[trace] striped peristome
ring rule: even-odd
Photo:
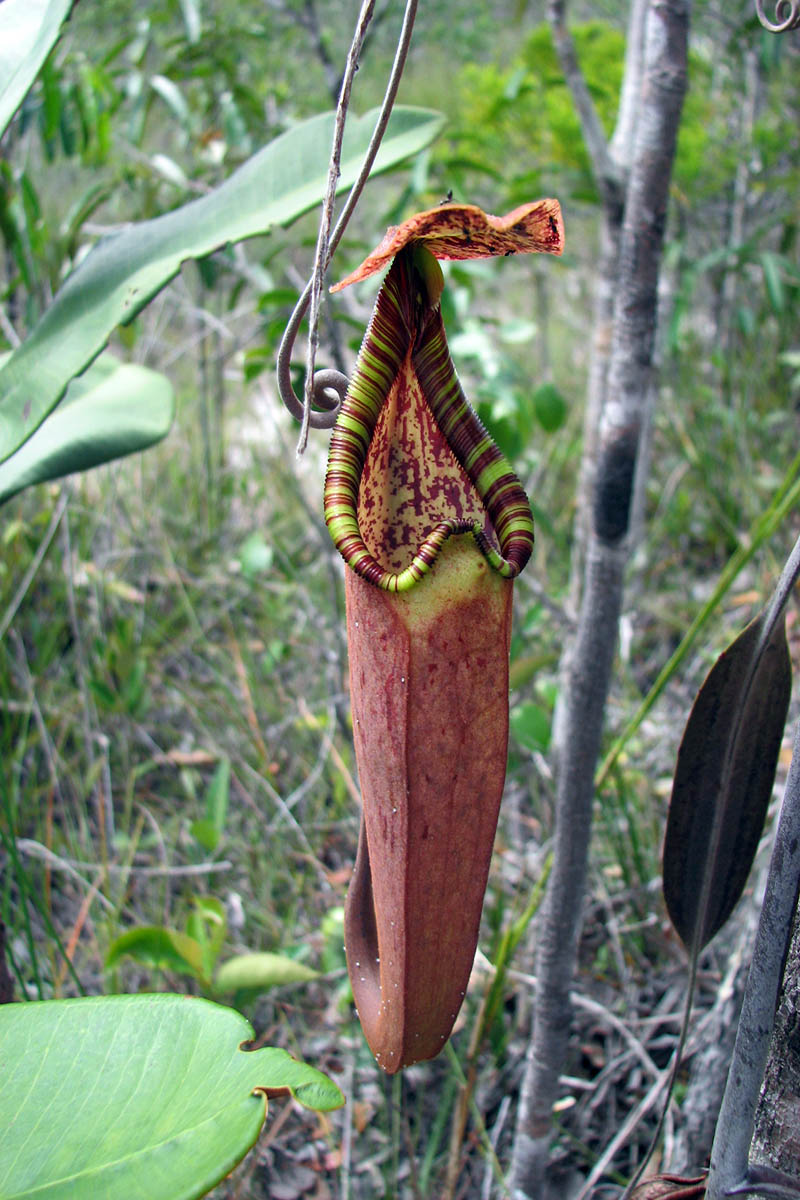
[[[420,243],[403,248],[395,259],[378,297],[331,440],[324,494],[325,519],[337,549],[354,572],[386,591],[401,592],[411,588],[431,568],[448,536],[471,532],[490,565],[503,577],[514,578],[528,562],[535,537],[530,505],[518,478],[466,400],[450,357],[438,302],[442,284],[438,264]],[[409,351],[412,365],[434,419],[455,457],[480,498],[497,538],[499,550],[490,542],[480,521],[452,518],[435,522],[406,568],[398,572],[384,568],[369,550],[360,532],[358,516],[359,487],[371,440],[385,400]]]

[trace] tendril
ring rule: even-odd
[[[756,0],[756,10],[758,18],[763,27],[774,33],[780,33],[795,29],[800,28],[800,0],[776,0],[775,7],[775,21],[770,21],[764,11],[764,0]]]
[[[385,133],[407,57],[417,8],[418,0],[407,0],[401,32],[382,107],[358,177],[350,192],[332,233],[326,238],[326,227],[330,222],[339,170],[341,144],[353,75],[357,66],[357,59],[374,5],[370,0],[365,0],[350,52],[337,110],[325,209],[323,213],[314,271],[295,308],[285,330],[277,356],[277,384],[280,397],[287,409],[302,425],[297,451],[301,455],[305,449],[308,428],[330,428],[334,425],[348,386],[347,376],[335,370],[313,371],[314,355],[318,338],[318,302],[325,273],[364,188]],[[291,358],[298,331],[316,288],[317,308],[312,310],[309,333],[308,371],[303,401],[295,393],[291,378]]]

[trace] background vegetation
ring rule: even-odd
[[[517,586],[509,773],[474,982],[450,1052],[388,1084],[375,1069],[352,1011],[341,943],[341,909],[357,841],[357,793],[349,728],[341,566],[323,526],[320,501],[326,437],[316,434],[304,460],[294,460],[294,430],[275,400],[272,370],[278,339],[314,256],[315,216],[187,268],[116,340],[121,354],[168,373],[179,395],[177,424],[164,445],[136,459],[23,494],[3,509],[0,568],[0,908],[18,997],[148,989],[214,991],[214,981],[176,955],[133,941],[107,956],[121,934],[156,925],[198,936],[226,921],[219,962],[245,951],[272,951],[296,962],[298,980],[234,995],[265,1041],[285,1047],[332,1074],[348,1096],[347,1109],[327,1117],[275,1108],[258,1147],[219,1194],[254,1197],[491,1194],[494,1151],[505,1166],[530,1017],[530,945],[523,939],[499,995],[489,991],[503,938],[524,913],[543,868],[552,821],[552,782],[547,756],[560,650],[574,616],[570,569],[599,207],[575,115],[538,5],[454,1],[422,8],[400,100],[443,110],[449,123],[438,143],[406,168],[370,185],[333,268],[342,276],[391,222],[448,194],[499,213],[538,195],[558,195],[566,214],[565,259],[451,266],[444,301],[452,351],[468,393],[527,483],[538,524],[536,559]],[[607,737],[621,730],[795,461],[800,383],[798,214],[800,85],[797,42],[761,32],[748,5],[723,12],[705,3],[695,12],[690,87],[679,144],[661,309],[661,379],[641,538],[631,575]],[[83,1],[0,147],[0,351],[24,337],[65,276],[102,232],[166,211],[215,182],[296,120],[331,106],[356,12],[333,3],[187,1],[157,6]],[[738,578],[697,649],[634,736],[601,791],[579,990],[599,1007],[579,1006],[572,1066],[560,1111],[559,1146],[564,1175],[584,1173],[648,1084],[647,1067],[625,1047],[621,1023],[662,1067],[675,1041],[683,960],[658,894],[659,850],[675,752],[691,700],[714,655],[764,600],[799,526],[793,517]],[[607,130],[613,125],[624,54],[625,12],[608,2],[573,11],[579,57]],[[375,288],[330,303],[323,359],[347,369],[358,346]],[[400,16],[386,4],[359,73],[353,104],[361,112],[380,100]],[[724,965],[710,948],[700,1000],[707,1003]],[[476,1106],[470,1118],[458,1108],[465,1074]]]

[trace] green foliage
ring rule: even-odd
[[[229,758],[223,757],[217,767],[208,785],[206,795],[206,810],[205,817],[192,823],[189,830],[206,852],[211,853],[216,850],[223,835],[230,796],[230,786],[231,764]]]
[[[556,433],[563,425],[566,418],[567,409],[565,400],[560,391],[551,383],[546,383],[541,385],[534,391],[533,398],[534,409],[538,420],[544,430],[548,433]]]
[[[113,941],[106,956],[105,969],[114,971],[126,957],[153,970],[193,977],[210,996],[232,995],[237,1008],[273,987],[310,981],[318,977],[318,973],[297,959],[269,952],[240,953],[219,964],[218,959],[227,934],[227,922],[224,905],[214,896],[194,896],[184,932],[161,926],[139,926],[125,932]]]
[[[446,5],[421,12],[405,99],[450,109],[446,139],[367,193],[338,259],[350,266],[388,224],[453,192],[499,213],[544,191],[565,200],[568,256],[549,263],[541,303],[528,261],[448,269],[445,319],[463,387],[521,473],[536,506],[536,558],[516,588],[511,664],[513,704],[508,783],[480,945],[496,970],[474,979],[454,1046],[465,1072],[440,1060],[411,1072],[388,1108],[356,1026],[343,959],[341,914],[358,828],[347,703],[340,576],[317,515],[323,436],[300,465],[270,389],[275,348],[312,257],[317,225],[311,217],[188,265],[133,321],[110,332],[115,354],[169,374],[178,413],[174,436],[142,457],[17,496],[4,506],[0,543],[0,915],[8,927],[8,960],[17,996],[53,997],[111,986],[213,989],[221,972],[270,968],[277,949],[280,971],[323,972],[299,986],[263,974],[242,998],[258,1030],[323,1066],[331,1045],[352,1071],[353,1160],[336,1158],[345,1122],[303,1144],[320,1184],[354,1196],[401,1194],[416,1168],[419,1195],[442,1195],[449,1125],[460,1111],[463,1077],[481,1102],[452,1143],[464,1194],[484,1189],[484,1124],[506,1163],[528,983],[507,969],[541,850],[552,830],[553,791],[544,760],[559,654],[571,627],[571,537],[598,246],[596,193],[549,35],[530,6],[520,24]],[[737,25],[731,39],[700,9],[669,224],[664,337],[646,530],[631,579],[599,809],[595,880],[583,946],[581,990],[602,986],[609,1011],[649,1005],[674,963],[652,895],[677,737],[694,684],[772,573],[770,542],[798,503],[796,444],[798,73],[785,42]],[[281,11],[245,0],[233,10],[197,0],[152,7],[114,0],[79,4],[4,138],[0,158],[0,339],[27,338],[66,279],[100,238],[206,195],[261,146],[331,104],[325,74],[292,0]],[[623,49],[621,12],[575,30],[579,54],[607,132],[614,123]],[[370,303],[357,293],[329,303],[320,365],[351,364]],[[395,30],[391,12],[365,53],[353,102],[362,110],[377,101]],[[295,1114],[254,1165],[250,1191],[269,1191],[285,1162],[280,1141],[307,1137]],[[574,1071],[586,1070],[590,1046],[608,1066],[628,1053],[594,1015]],[[565,1159],[596,1113],[589,1090],[562,1112]],[[337,65],[347,33],[339,4],[314,0],[326,43]],[[130,393],[108,410],[107,434],[121,437],[145,406]],[[737,168],[747,185],[743,245],[731,245],[730,221]],[[744,55],[757,49],[759,74],[752,138],[747,130]],[[69,411],[64,399],[39,432]]]
[[[272,547],[265,539],[261,533],[254,532],[246,538],[239,550],[239,561],[243,574],[248,578],[253,579],[268,572],[274,560],[274,552]]]
[[[434,152],[448,179],[455,180],[466,195],[505,192],[507,207],[538,194],[557,192],[563,201],[596,204],[598,198],[576,110],[561,70],[548,24],[540,24],[530,31],[505,65],[467,62],[457,74],[447,145]],[[739,150],[729,133],[738,98],[733,92],[722,98],[711,89],[717,64],[701,49],[690,53],[690,88],[685,102],[674,175],[675,187],[684,200],[712,198],[735,170]],[[609,138],[616,120],[624,66],[625,39],[616,27],[601,19],[570,26],[578,61],[600,121]]]
[[[301,962],[288,957],[267,952],[241,954],[229,959],[218,968],[214,980],[214,990],[220,994],[234,994],[238,1005],[247,996],[257,995],[272,987],[307,982],[318,977],[318,973]]]
[[[105,65],[90,62],[82,51],[62,62],[55,49],[44,62],[36,85],[23,102],[18,119],[6,135],[6,142],[13,147],[17,141],[36,132],[44,161],[51,165],[70,158],[91,170],[78,189],[70,189],[68,203],[60,194],[51,206],[48,186],[36,175],[28,158],[11,155],[0,163],[0,232],[17,275],[11,274],[5,295],[18,305],[20,285],[26,290],[26,322],[31,325],[45,308],[51,291],[58,287],[64,272],[64,263],[74,260],[83,225],[114,193],[115,180],[109,168],[119,177],[124,171],[112,153],[111,120],[122,99]],[[15,18],[22,6],[10,4],[2,12],[11,26],[5,36],[13,43],[12,34],[28,33],[34,26],[26,19],[17,25]],[[44,23],[41,36],[61,5],[38,6]],[[2,90],[2,99],[13,95],[15,78],[11,76],[9,90]],[[57,26],[48,27],[51,37]]]
[[[178,270],[185,259],[203,257],[226,243],[268,232],[273,225],[291,221],[318,201],[325,188],[328,156],[334,117],[325,113],[265,147],[214,191],[175,211],[114,236],[98,244],[68,280],[27,341],[0,366],[0,462],[19,448],[60,400],[70,379],[94,358],[117,325],[129,323]],[[375,164],[378,172],[413,153],[438,132],[441,122],[437,115],[424,110],[396,109]],[[350,120],[344,144],[340,187],[354,182],[375,124],[376,113]]]
[[[123,934],[112,943],[106,958],[106,968],[113,969],[127,955],[151,969],[169,971],[202,979],[204,968],[200,946],[196,939],[178,931],[156,926],[143,926]]]
[[[6,0],[0,15],[0,78],[3,82],[0,88],[0,137],[4,133],[10,119],[28,91],[48,53],[59,36],[60,28],[70,9],[70,0]]]
[[[92,467],[149,448],[167,435],[174,416],[174,398],[172,388],[166,377],[144,367],[121,363],[110,354],[102,354],[80,377],[70,382],[63,399],[56,409],[0,467],[0,504],[28,486]],[[0,368],[8,355],[0,355]]]
[[[738,148],[729,137],[734,96],[727,98],[721,105],[719,96],[712,94],[715,64],[699,51],[693,51],[689,57],[689,88],[685,99],[673,174],[673,187],[683,203],[703,201],[715,197],[736,170]]]
[[[504,187],[509,205],[558,188],[563,202],[567,192],[576,199],[595,200],[596,194],[577,116],[559,65],[549,26],[542,24],[531,30],[509,65],[499,70],[495,63],[464,65],[456,78],[458,123],[450,135],[450,148],[446,163],[449,172],[460,162],[477,165]],[[609,134],[615,118],[624,63],[624,39],[620,33],[602,21],[592,21],[572,28],[578,57],[601,121]]]
[[[529,750],[546,753],[550,742],[550,736],[551,714],[539,704],[529,702],[514,707],[510,713],[510,724],[512,735],[521,746]]]
[[[786,351],[780,357],[782,363],[794,372],[791,378],[790,387],[794,393],[800,392],[800,351]]]
[[[110,1200],[199,1198],[230,1171],[255,1141],[264,1119],[267,1095],[286,1089],[304,1106],[323,1111],[337,1108],[345,1101],[338,1088],[318,1071],[271,1047],[247,1053],[242,1045],[255,1037],[251,1025],[235,1011],[192,998],[169,995],[144,995],[89,998],[3,1006],[0,1010],[0,1058],[3,1066],[0,1117],[4,1131],[0,1192],[10,1200],[42,1194],[72,1200],[105,1196]],[[47,1138],[41,1136],[42,1112],[47,1112]]]

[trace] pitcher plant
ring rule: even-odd
[[[477,944],[481,913],[506,770],[508,730],[508,675],[513,581],[530,558],[534,537],[531,508],[522,485],[464,397],[450,356],[439,307],[444,279],[438,261],[535,252],[562,253],[563,225],[558,201],[541,199],[497,219],[473,206],[446,203],[390,229],[377,249],[334,291],[391,265],[380,291],[332,437],[325,486],[325,520],[346,565],[345,586],[354,741],[363,803],[356,863],[345,906],[345,948],[353,992],[365,1037],[379,1065],[388,1073],[438,1054],[451,1031],[463,1000]]]

